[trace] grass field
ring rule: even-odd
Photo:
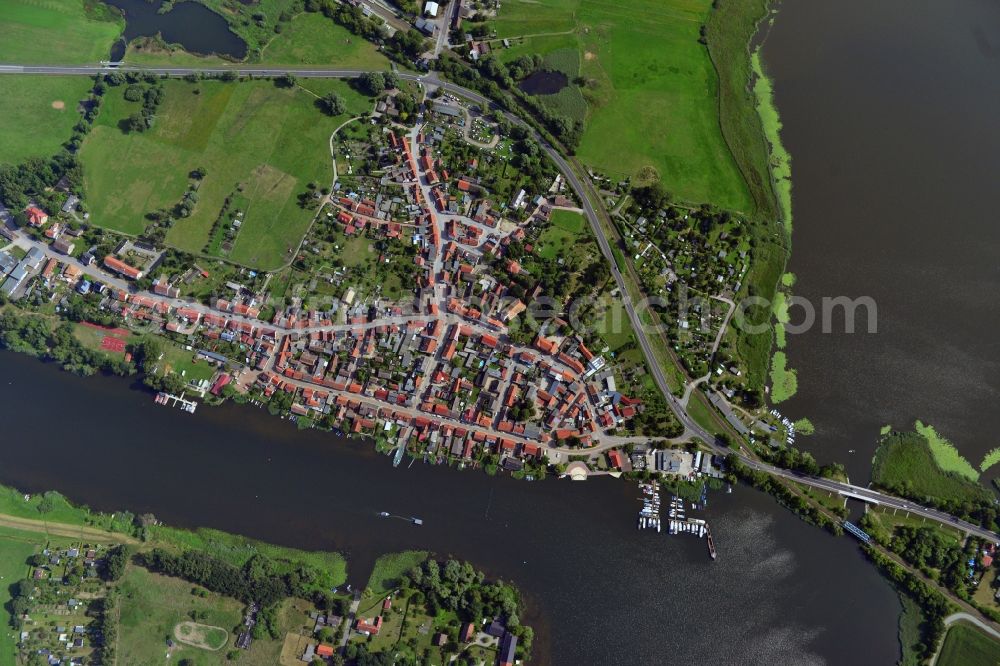
[[[217,369],[205,359],[199,359],[194,351],[187,351],[175,343],[159,340],[163,345],[163,372],[168,370],[181,376],[185,382],[204,380],[211,380]]]
[[[876,452],[873,467],[873,480],[882,487],[916,498],[927,497],[956,502],[991,500],[991,494],[977,483],[954,472],[945,472],[937,463],[926,438],[916,432],[904,433],[894,432],[884,437]]]
[[[751,91],[748,85],[755,75],[751,61],[748,45],[757,31],[758,25],[768,14],[771,0],[715,0],[714,7],[706,24],[708,51],[717,73],[719,84],[718,114],[723,134],[753,198],[757,217],[769,221],[775,221],[786,212],[790,221],[790,203],[787,211],[778,202],[772,180],[770,139],[776,138],[779,127],[776,113],[769,97],[760,97],[770,91],[762,87]],[[773,124],[766,129],[759,114],[768,115]],[[780,156],[780,143],[774,143]]]
[[[551,226],[543,231],[538,240],[537,254],[544,259],[554,259],[562,253],[573,247],[584,236],[584,219],[580,214],[569,211],[557,210],[552,212],[551,221]]]
[[[0,125],[0,163],[18,163],[30,157],[50,157],[58,152],[62,144],[71,138],[73,126],[82,119],[77,109],[79,101],[86,98],[93,84],[90,78],[75,76],[24,76],[14,75],[0,77],[0,118],[4,119]],[[4,20],[0,16],[0,32]]]
[[[353,34],[321,13],[302,13],[295,17],[281,33],[275,36],[263,51],[261,62],[270,65],[310,65],[327,66],[346,69],[384,70],[389,68],[390,61],[370,42]]]
[[[120,583],[121,599],[118,654],[118,662],[124,666],[163,663],[167,652],[166,637],[175,637],[175,627],[180,623],[190,621],[192,611],[197,613],[199,623],[228,630],[240,623],[243,607],[240,602],[205,591],[205,597],[193,593],[198,587],[180,579],[158,575],[140,567],[130,565]],[[176,642],[168,663],[175,663],[182,659],[192,659],[195,664],[220,664],[225,662],[224,651],[215,652]],[[221,636],[212,637],[221,643]]]
[[[514,0],[504,4],[494,24],[499,37],[526,37],[509,51],[498,54],[504,60],[524,54],[538,53],[546,55],[570,48],[582,54],[581,75],[588,81],[584,94],[590,106],[587,124],[577,154],[586,163],[616,178],[640,175],[646,180],[657,174],[676,197],[693,202],[710,202],[733,210],[754,211],[753,200],[719,126],[718,78],[706,47],[698,42],[700,26],[708,19],[712,0],[630,0],[616,5],[592,0],[558,0],[542,3]]]
[[[397,586],[400,577],[427,559],[428,555],[427,551],[406,551],[384,555],[378,558],[365,591],[366,596],[378,599],[383,597]]]
[[[79,63],[96,63],[109,57],[111,47],[123,29],[124,22],[112,9],[95,0],[3,0],[0,4],[0,62],[25,64],[44,63],[72,64]]]
[[[10,600],[10,587],[29,573],[26,561],[35,551],[38,544],[43,542],[38,535],[5,530],[0,536],[0,609],[0,660],[1,664],[14,664],[17,654],[16,637],[10,626],[10,616],[6,606]]]
[[[329,134],[345,119],[325,117],[315,106],[315,98],[333,90],[343,96],[351,113],[363,112],[369,102],[340,80],[310,80],[292,89],[279,88],[269,81],[226,83],[215,81],[187,82],[173,79],[165,83],[166,94],[152,129],[140,134],[122,132],[118,124],[139,106],[123,99],[121,87],[108,90],[106,105],[81,151],[87,196],[96,224],[130,234],[140,234],[146,225],[145,213],[174,207],[189,186],[188,172],[203,167],[207,174],[198,190],[199,201],[190,217],[178,220],[167,234],[167,243],[196,254],[203,250],[226,197],[238,193],[249,201],[243,225],[228,259],[261,269],[274,269],[287,262],[315,213],[299,207],[297,198],[309,182],[327,186],[332,177],[328,144]]]
[[[1000,661],[1000,643],[978,629],[968,625],[959,623],[950,627],[936,661],[936,666],[996,666]]]

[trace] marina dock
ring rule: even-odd
[[[714,561],[717,557],[717,553],[709,525],[706,520],[686,517],[684,502],[680,497],[672,496],[667,509],[666,524],[668,534],[691,534],[701,538],[707,537],[708,551]],[[660,533],[663,524],[660,512],[660,499],[656,484],[641,483],[639,487],[642,493],[641,499],[643,506],[639,513],[638,524],[638,529],[655,529]],[[707,504],[707,498],[702,496],[702,508]],[[697,504],[691,507],[696,508]]]
[[[186,412],[193,414],[197,407],[197,402],[178,396],[164,392],[159,392],[154,399],[155,404],[179,407]]]

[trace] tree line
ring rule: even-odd
[[[263,608],[271,607],[284,599],[292,596],[308,598],[312,596],[313,583],[317,580],[317,571],[303,565],[289,572],[280,572],[274,562],[266,556],[258,554],[251,557],[241,568],[203,552],[188,550],[178,555],[156,547],[151,552],[137,556],[138,563],[151,571],[183,579],[202,586],[212,591],[247,603],[256,602]]]

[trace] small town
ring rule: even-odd
[[[1000,461],[996,358],[998,233],[990,198],[1000,166],[998,51],[1000,4],[971,0],[942,3],[781,3],[772,0],[27,0],[0,0],[0,618],[0,666],[552,666],[740,663],[995,666],[1000,663]],[[943,95],[913,83],[930,71]]]
[[[9,244],[0,254],[3,293],[9,300],[56,304],[56,312],[74,298],[88,311],[112,317],[117,325],[102,327],[85,321],[101,352],[134,362],[127,340],[134,333],[160,335],[193,365],[191,376],[172,376],[156,401],[194,411],[196,404],[182,394],[214,399],[238,395],[347,434],[375,437],[383,447],[433,460],[478,464],[538,478],[549,463],[563,469],[575,452],[600,454],[612,449],[610,471],[628,470],[616,448],[650,441],[635,418],[647,410],[646,400],[634,393],[608,345],[591,331],[587,340],[560,316],[560,300],[544,320],[527,305],[548,294],[547,264],[536,256],[555,257],[549,238],[556,217],[580,224],[580,214],[560,175],[546,175],[544,164],[534,180],[545,179],[536,193],[512,186],[521,180],[508,158],[518,139],[502,138],[498,127],[447,95],[428,104],[426,121],[407,128],[375,110],[371,121],[341,140],[334,159],[349,168],[326,196],[317,192],[317,215],[294,260],[307,266],[311,282],[275,295],[277,279],[231,268],[221,291],[199,300],[188,295],[211,274],[196,261],[188,266],[165,260],[168,253],[140,241],[124,239],[109,247],[106,233],[99,246],[87,246],[92,228],[76,214],[77,198],[71,195],[53,216],[33,204],[16,216],[4,209],[2,231]],[[372,270],[390,262],[404,264],[410,288],[389,289],[392,280],[371,284]],[[365,270],[354,282],[349,268],[337,268],[363,262]],[[475,125],[482,142],[467,131]]]

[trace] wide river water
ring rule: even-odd
[[[997,184],[1000,163],[1000,3],[990,0],[919,1],[899,0],[784,1],[762,49],[766,68],[774,82],[784,144],[792,156],[794,240],[790,268],[798,277],[794,291],[818,306],[822,297],[871,296],[878,306],[878,333],[845,335],[841,320],[831,335],[816,327],[807,334],[789,336],[789,361],[798,371],[798,394],[780,408],[793,418],[809,417],[817,428],[816,436],[799,440],[821,459],[845,461],[855,483],[870,479],[870,462],[881,425],[911,429],[915,418],[933,424],[977,467],[985,452],[1000,445],[1000,305],[1000,227],[997,223]]]
[[[421,464],[396,467],[359,440],[342,440],[320,431],[299,431],[291,424],[249,407],[200,408],[196,415],[154,405],[151,394],[121,378],[74,376],[28,357],[0,351],[0,482],[33,493],[53,488],[96,509],[149,511],[170,524],[186,527],[209,526],[304,549],[339,550],[348,555],[350,580],[362,585],[377,554],[416,547],[468,559],[491,574],[514,581],[527,595],[527,620],[539,632],[535,663],[579,666],[585,664],[893,664],[898,657],[896,595],[848,537],[835,538],[798,520],[767,496],[747,488],[711,494],[705,516],[714,528],[720,558],[710,561],[704,540],[636,530],[639,491],[634,484],[607,478],[578,483],[556,480],[528,482]],[[422,517],[424,527],[376,517],[379,511]]]

